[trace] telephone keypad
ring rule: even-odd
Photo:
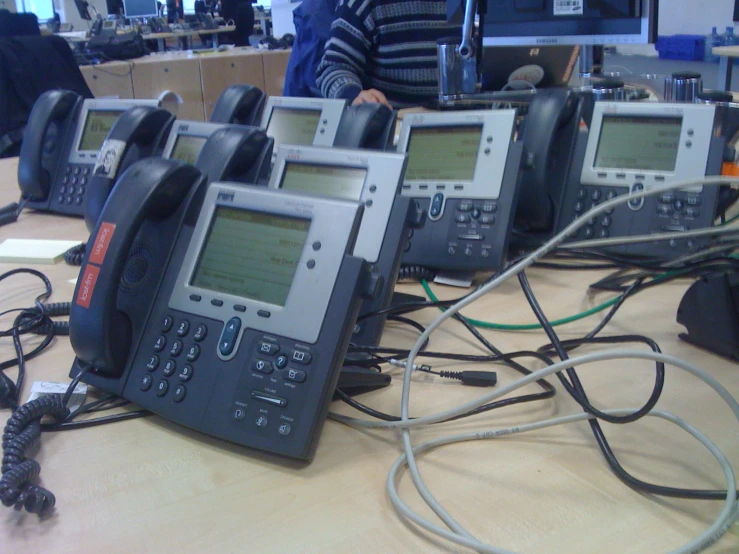
[[[163,318],[162,322],[161,331],[165,333],[170,331],[173,325],[173,318],[168,315]]]

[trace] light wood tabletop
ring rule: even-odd
[[[198,433],[155,416],[80,430],[43,434],[35,458],[41,465],[41,483],[57,495],[56,510],[44,519],[5,508],[0,513],[0,552],[123,552],[359,552],[366,553],[467,551],[424,533],[399,517],[385,492],[388,471],[402,450],[397,432],[362,431],[328,420],[312,465],[298,466]],[[662,499],[634,492],[614,477],[603,460],[586,422],[526,434],[449,446],[420,457],[420,468],[433,494],[474,536],[498,547],[526,553],[647,554],[669,551],[689,541],[708,526],[721,508],[721,502]],[[633,474],[645,480],[671,486],[718,489],[725,487],[720,469],[703,447],[674,426],[650,418],[626,426],[603,425],[620,462]],[[734,395],[739,395],[739,366],[679,341],[675,313],[688,282],[674,282],[643,291],[625,303],[603,334],[640,333],[655,339],[664,352],[693,362],[712,374]],[[739,463],[739,425],[725,404],[704,383],[670,366],[659,406],[685,418],[715,441],[734,464]],[[652,390],[655,370],[652,363],[628,360],[581,367],[579,373],[592,402],[603,408],[641,406]],[[552,319],[571,315],[610,299],[608,294],[589,295],[586,287],[604,272],[532,269],[528,276],[547,315]],[[554,379],[558,392],[555,399],[506,408],[464,420],[413,431],[413,443],[458,432],[506,427],[581,411]],[[479,396],[483,391],[418,373],[411,389],[411,415],[433,413]],[[0,238],[86,239],[83,220],[25,211],[16,223],[0,228]],[[528,323],[535,319],[514,279],[463,311],[467,315],[495,322]],[[58,336],[46,352],[27,363],[23,401],[35,380],[67,381],[73,354],[68,338]],[[0,311],[31,306],[42,289],[40,280],[28,276],[15,276],[0,282]],[[485,354],[459,323],[449,322],[431,336],[431,350]],[[32,267],[45,273],[55,286],[50,302],[71,301],[78,269],[62,264]],[[548,342],[542,331],[509,333],[482,331],[502,351],[536,348]],[[400,413],[401,370],[394,370],[391,387],[358,397],[361,402],[389,413]],[[0,160],[0,205],[17,200],[16,160]],[[400,347],[413,346],[416,331],[388,322],[382,343]],[[737,525],[705,552],[726,554],[739,552],[739,529]],[[598,323],[599,315],[558,328],[562,338],[582,337]],[[398,490],[409,505],[433,520],[404,473]],[[437,370],[491,369],[423,358]],[[503,366],[496,366],[500,385],[512,382],[519,374]],[[0,338],[2,360],[15,357],[10,338]],[[440,312],[431,308],[411,316],[426,325]],[[441,298],[460,297],[462,290],[433,285]],[[364,418],[344,404],[335,401],[332,411]],[[39,337],[23,337],[26,352],[39,343]],[[402,284],[400,291],[423,294],[421,286]],[[13,314],[0,318],[3,330],[11,326]],[[538,388],[528,385],[522,392],[536,392]],[[0,273],[16,267],[3,263]],[[10,413],[1,411],[3,425]],[[15,380],[15,367],[6,373]]]

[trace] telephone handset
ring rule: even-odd
[[[18,181],[24,199],[30,203],[47,201],[55,177],[63,145],[73,123],[72,120],[83,100],[81,96],[72,91],[60,90],[52,90],[44,93],[37,100],[30,114],[21,148],[18,169]]]
[[[376,284],[365,261],[350,254],[354,247],[364,206],[355,202],[224,183],[205,184],[197,169],[173,160],[151,158],[134,163],[121,177],[101,215],[79,279],[70,316],[70,338],[77,357],[70,373],[75,377],[84,367],[92,367],[82,380],[105,391],[115,393],[170,420],[235,443],[302,460],[312,459],[345,356],[362,299]],[[137,241],[154,240],[158,247],[143,255]]]
[[[208,178],[209,182],[220,181],[225,181],[255,184],[265,181],[269,175],[274,141],[261,128],[242,126],[227,126],[217,130],[208,137],[201,150],[196,161],[195,166]]]
[[[334,142],[334,147],[359,148],[384,151],[392,148],[397,113],[383,104],[375,103],[365,103],[347,107],[342,114]]]
[[[561,202],[560,196],[567,180],[580,127],[582,100],[575,92],[565,88],[539,89],[529,105],[523,128],[524,162],[520,179],[520,193],[516,216],[515,224],[519,231],[530,232],[550,231],[555,223],[556,212]]]
[[[121,114],[133,106],[158,106],[158,100],[84,99],[75,93],[68,91],[52,90],[42,94],[33,106],[25,132],[18,167],[18,181],[26,207],[38,210],[83,217],[85,194],[100,148],[108,132]]]
[[[229,87],[222,92],[215,106],[210,118],[210,122],[246,125],[258,125],[261,117],[261,113],[264,107],[266,96],[258,87],[250,85],[240,85],[236,84]]]
[[[129,109],[118,118],[108,132],[89,180],[84,212],[86,225],[89,231],[92,231],[117,178],[131,163],[139,159],[155,155],[162,146],[175,119],[171,113],[163,109],[146,106],[138,106]]]
[[[127,313],[119,309],[118,289],[125,278],[123,269],[130,265],[131,249],[137,234],[144,229],[144,222],[161,221],[172,216],[188,194],[203,180],[197,168],[179,162],[157,163],[163,161],[151,158],[134,165],[121,176],[119,186],[113,189],[110,202],[106,203],[101,217],[93,229],[93,240],[88,247],[74,293],[70,316],[70,340],[79,359],[94,366],[96,373],[110,376],[120,376],[132,345],[133,333],[141,324],[142,313]],[[152,292],[148,287],[138,296],[148,296]],[[156,267],[148,267],[147,271],[156,271]]]

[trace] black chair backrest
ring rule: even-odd
[[[36,36],[40,35],[40,29],[38,25],[38,19],[36,15],[32,13],[14,13],[4,10],[0,12],[0,37],[29,36]]]

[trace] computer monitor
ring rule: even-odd
[[[158,16],[158,9],[157,0],[123,0],[124,11],[127,18],[156,17]]]
[[[657,0],[476,0],[485,3],[484,7],[483,46],[582,45],[615,44],[644,44],[654,42],[657,32]],[[464,16],[465,0],[447,0],[447,14],[449,22],[460,24]]]

